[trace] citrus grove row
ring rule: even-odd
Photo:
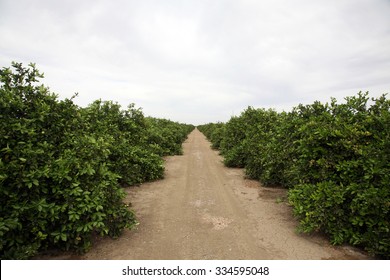
[[[356,96],[346,98],[344,104],[337,104],[335,99],[325,104],[318,102],[308,105],[299,105],[290,112],[279,113],[273,110],[257,109],[249,107],[239,116],[233,117],[226,123],[211,123],[198,127],[212,143],[212,147],[220,150],[226,166],[245,168],[246,175],[250,178],[259,180],[264,186],[283,186],[288,188],[289,202],[300,221],[300,230],[304,232],[320,231],[327,233],[333,244],[343,244],[347,243],[364,248],[372,254],[386,258],[390,257],[390,102],[385,95],[369,101],[368,94],[360,93]]]
[[[91,246],[93,235],[117,237],[124,228],[131,228],[136,224],[135,215],[122,201],[125,195],[122,187],[162,178],[164,174],[163,156],[181,154],[181,145],[194,126],[173,122],[168,120],[147,117],[132,104],[125,109],[110,101],[97,100],[85,108],[80,108],[70,99],[60,100],[44,86],[37,84],[39,78],[43,77],[32,63],[27,69],[19,63],[13,63],[12,68],[4,68],[0,70],[0,194],[0,259],[25,259],[33,256],[40,251],[54,248],[84,252]]]
[[[13,62],[11,67],[0,69],[0,259],[27,259],[46,249],[60,249],[84,252],[92,246],[92,240],[95,235],[118,237],[124,228],[132,228],[137,224],[134,213],[122,200],[125,196],[124,187],[164,178],[164,156],[182,154],[181,145],[195,126],[144,116],[142,110],[131,104],[125,109],[115,102],[98,100],[83,109],[69,99],[61,100],[38,81],[43,77],[32,63],[27,67]],[[289,202],[300,222],[300,230],[305,232],[324,231],[335,245],[346,243],[362,247],[374,255],[387,259],[390,255],[390,101],[385,95],[369,101],[368,93],[360,93],[339,105],[333,98],[330,103],[315,102],[310,105],[298,105],[290,113],[249,107],[239,116],[232,117],[227,123],[212,123],[197,127],[211,142],[213,148],[219,149],[226,166],[244,168],[248,177],[259,180],[266,186],[283,186],[288,188]]]

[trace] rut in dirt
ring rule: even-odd
[[[184,154],[180,156],[167,157],[165,165],[166,171],[164,179],[137,187],[128,188],[126,201],[132,204],[140,223],[135,231],[126,230],[118,240],[106,239],[98,241],[90,251],[81,258],[88,259],[345,259],[366,258],[363,254],[349,247],[332,247],[323,237],[300,235],[296,233],[296,222],[291,213],[291,209],[286,202],[286,191],[282,189],[267,189],[260,187],[258,182],[244,179],[243,170],[227,168],[223,165],[222,160],[217,151],[211,150],[210,144],[196,128],[183,145]]]

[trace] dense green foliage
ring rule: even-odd
[[[130,185],[138,184],[147,181],[162,178],[164,170],[162,158],[151,150],[147,143],[148,133],[147,124],[142,112],[140,109],[135,109],[133,104],[129,105],[127,110],[121,110],[121,106],[111,101],[104,102],[97,100],[86,108],[82,110],[85,117],[85,122],[89,123],[88,134],[92,135],[96,138],[105,135],[108,144],[108,148],[110,152],[107,163],[109,163],[113,172],[120,175],[120,183]]]
[[[149,117],[146,120],[148,127],[148,134],[147,141],[149,145],[155,148],[154,151],[161,156],[172,155],[182,155],[182,144],[187,137],[188,134],[194,129],[193,125],[182,124],[175,122],[169,121],[171,120],[153,118]]]
[[[201,129],[202,133],[211,141],[213,150],[214,149],[220,149],[221,147],[221,143],[225,134],[225,124],[223,123],[209,123],[211,124],[200,126],[197,128]]]
[[[318,231],[326,232],[334,244],[348,243],[366,248],[370,252],[386,258],[390,255],[390,101],[385,96],[369,101],[368,94],[360,93],[356,96],[347,98],[345,104],[338,104],[333,98],[331,103],[323,104],[316,102],[310,105],[299,105],[290,112],[278,113],[272,110],[247,108],[239,117],[234,117],[225,124],[218,124],[218,144],[227,166],[246,167],[246,174],[251,178],[258,179],[265,185],[282,185],[289,188],[289,200],[301,222],[300,229],[305,232]],[[215,123],[197,127],[212,141],[216,141],[212,137],[216,127]]]
[[[13,63],[12,68],[4,68],[0,70],[0,236],[0,259],[24,259],[34,256],[37,252],[50,248],[70,249],[82,252],[90,248],[94,234],[117,237],[125,227],[130,228],[136,223],[134,214],[122,201],[125,195],[121,185],[130,185],[161,178],[164,172],[162,155],[179,153],[181,144],[193,127],[163,120],[145,118],[140,109],[135,109],[133,104],[123,111],[117,103],[96,101],[86,108],[81,108],[74,104],[72,99],[59,100],[47,87],[38,84],[38,79],[43,77],[32,63],[27,69],[18,63]]]

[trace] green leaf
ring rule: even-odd
[[[61,235],[60,236],[62,241],[67,241],[67,235],[65,233],[61,233]]]

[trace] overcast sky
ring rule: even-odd
[[[390,91],[390,0],[234,0],[138,0],[86,0],[57,1],[51,0],[0,0],[0,67],[9,67],[12,61],[27,63],[34,62],[45,75],[43,83],[62,98],[71,97],[76,91],[80,94],[74,101],[83,107],[97,99],[117,101],[125,107],[131,102],[142,108],[145,114],[195,124],[227,120],[249,106],[289,110],[300,103],[308,104],[316,100],[327,101],[334,96],[341,102],[345,96],[355,95],[359,90],[368,91],[375,97]]]

